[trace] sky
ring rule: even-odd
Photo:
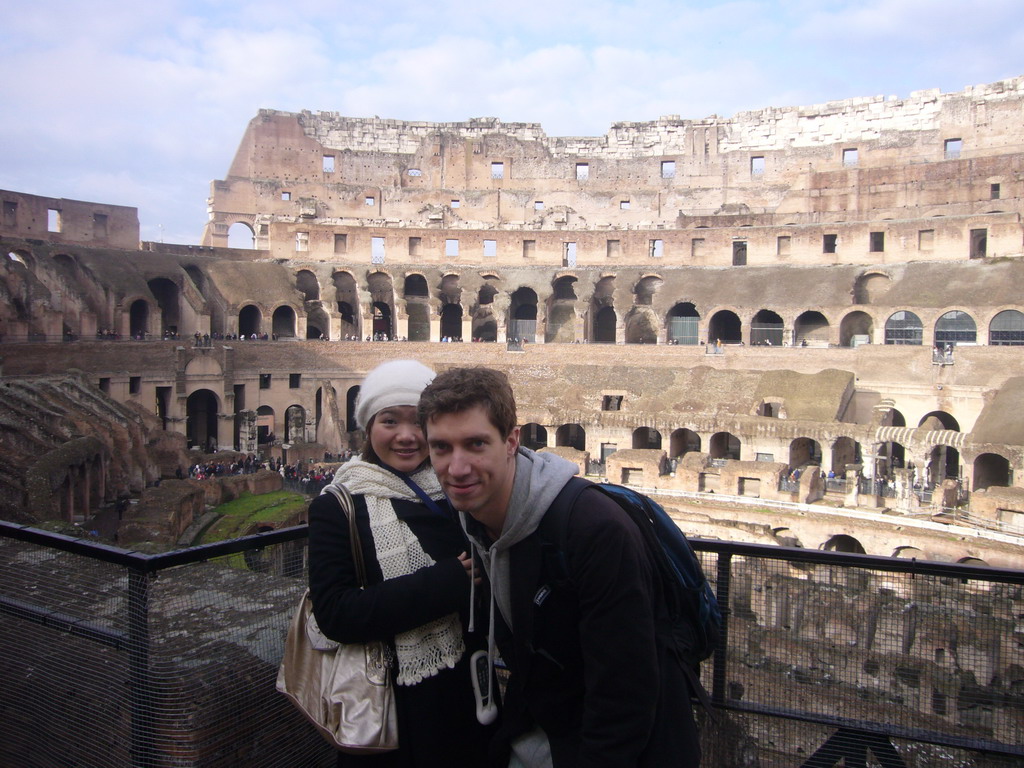
[[[131,4],[120,0],[0,0],[0,190],[138,207],[143,240],[196,244],[202,236],[211,181],[225,176],[246,126],[259,109],[331,111],[347,116],[424,121],[461,121],[478,116],[541,124],[548,136],[601,136],[616,122],[653,120],[665,114],[695,119],[769,107],[800,106],[862,96],[908,97],[912,91],[938,88],[945,93],[1024,74],[1024,2],[1017,0],[738,0],[731,2],[680,0],[375,0],[303,0],[298,3],[263,0],[149,0]]]

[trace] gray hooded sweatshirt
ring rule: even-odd
[[[551,453],[538,453],[521,447],[516,456],[515,478],[508,509],[500,536],[492,543],[484,536],[474,536],[466,526],[466,513],[460,513],[460,517],[474,550],[479,552],[491,586],[491,598],[490,623],[488,631],[488,664],[493,666],[494,652],[494,617],[495,603],[508,627],[514,631],[511,606],[509,550],[536,530],[552,502],[569,480],[578,473],[578,466]],[[524,735],[513,746],[514,757],[510,765],[542,766],[552,764],[546,737],[539,728]],[[471,595],[470,630],[474,627],[474,600]]]

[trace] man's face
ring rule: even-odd
[[[515,455],[519,445],[519,428],[515,428],[508,437],[503,437],[495,426],[491,423],[483,406],[478,405],[459,413],[443,414],[429,421],[426,431],[431,463],[444,491],[456,509],[468,513],[485,525],[493,535],[500,533],[511,494],[515,472]]]

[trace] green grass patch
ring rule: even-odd
[[[255,527],[265,523],[275,527],[302,512],[308,506],[308,500],[301,494],[285,491],[279,491],[271,493],[256,495],[246,493],[237,499],[217,507],[213,510],[219,517],[201,535],[195,544],[208,543],[236,538],[254,532]]]

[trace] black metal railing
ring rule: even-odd
[[[0,719],[0,765],[156,766],[243,765],[256,767],[334,765],[334,754],[273,687],[286,629],[305,584],[305,525],[164,554],[144,554],[0,521],[0,677],[4,682],[4,717]],[[716,714],[703,730],[707,768],[740,766],[739,751],[756,755],[760,767],[858,765],[869,751],[881,765],[915,768],[995,755],[1007,760],[1024,758],[1024,625],[1024,571],[707,540],[692,539],[717,592],[726,622],[720,645],[702,671]]]

